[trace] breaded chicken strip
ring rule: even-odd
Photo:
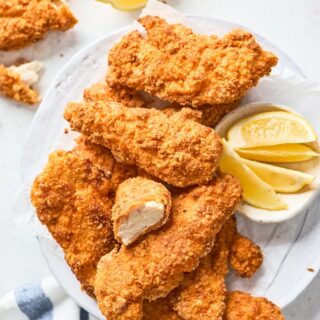
[[[239,234],[236,234],[231,247],[230,258],[230,265],[234,270],[237,276],[243,277],[245,278],[249,278],[259,269],[262,264],[263,260],[263,255],[260,247],[248,238],[243,236]]]
[[[175,186],[182,187],[198,184],[205,184],[212,179],[222,153],[222,145],[220,137],[211,129],[186,118],[183,110],[171,117],[167,117],[164,113],[156,109],[130,108],[125,107],[121,104],[113,102],[97,102],[93,103],[70,103],[65,110],[65,119],[69,121],[72,129],[83,133],[93,142],[109,148],[118,162],[134,165],[144,170],[149,174]]]
[[[260,298],[254,297],[249,294],[242,292],[237,291],[228,293],[227,306],[226,312],[223,320],[283,320],[285,319],[281,312],[280,308],[265,298]]]
[[[183,320],[172,308],[167,298],[161,298],[154,301],[149,301],[145,300],[143,304],[143,320]]]
[[[43,38],[49,30],[65,31],[73,27],[77,21],[67,4],[63,1],[59,0],[4,0],[0,5],[0,50],[9,50],[21,48],[31,44]]]
[[[35,179],[31,194],[32,203],[35,207],[40,221],[46,226],[65,253],[65,259],[80,282],[84,290],[91,295],[94,295],[93,287],[96,271],[96,266],[101,257],[114,248],[114,242],[111,218],[112,200],[108,195],[109,185],[109,177],[88,159],[79,157],[75,152],[56,151],[51,154],[48,162],[42,173]]]
[[[126,245],[130,245],[144,234],[157,229],[166,223],[169,217],[171,208],[171,195],[167,188],[162,184],[143,177],[137,177],[128,179],[119,185],[116,194],[115,202],[112,211],[112,216],[115,238],[120,242]]]
[[[40,99],[40,97],[37,92],[30,87],[39,80],[39,73],[42,68],[42,63],[37,61],[32,62],[23,64],[19,66],[12,66],[7,68],[0,64],[0,93],[4,95],[9,98],[16,100],[16,101],[32,105],[38,103]]]
[[[196,107],[204,105],[227,104],[235,102],[245,95],[248,90],[257,84],[260,78],[270,73],[273,66],[277,65],[277,58],[271,53],[263,50],[256,41],[251,33],[241,30],[234,30],[221,38],[210,36],[194,34],[191,29],[180,25],[171,25],[161,18],[153,16],[146,16],[138,19],[147,31],[146,38],[136,30],[124,36],[111,50],[109,56],[109,74],[107,78],[108,82],[111,86],[118,85],[126,86],[138,90],[143,90],[162,99],[179,105]]]
[[[100,309],[108,320],[119,319],[142,319],[143,314],[142,305],[143,300],[153,300],[165,296],[180,283],[185,272],[190,272],[198,266],[199,260],[211,250],[216,234],[220,231],[221,227],[231,215],[241,198],[241,188],[239,182],[230,175],[222,175],[206,186],[196,187],[186,191],[173,199],[171,220],[160,229],[147,235],[133,247],[122,246],[119,252],[114,251],[104,256],[99,262],[95,284],[95,291]]]
[[[196,320],[200,319],[205,320],[218,320],[223,318],[224,313],[226,306],[226,296],[227,292],[225,282],[225,278],[228,272],[228,262],[230,247],[236,232],[236,224],[235,219],[230,218],[225,224],[217,235],[213,249],[207,256],[202,259],[198,268],[191,273],[185,276],[180,286],[171,293],[167,298],[169,299],[173,309],[177,312],[180,317],[186,320]]]

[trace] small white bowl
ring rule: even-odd
[[[297,215],[298,214],[306,211],[317,196],[320,190],[320,159],[316,158],[308,161],[296,163],[280,164],[279,165],[287,168],[299,170],[315,176],[315,180],[310,184],[297,193],[291,194],[279,194],[288,205],[288,209],[276,211],[260,209],[247,204],[243,203],[238,207],[238,211],[253,221],[264,223],[276,223],[285,221]],[[290,107],[276,103],[258,102],[247,104],[234,110],[225,116],[218,124],[215,129],[218,134],[222,137],[225,138],[229,129],[233,124],[246,117],[263,112],[274,111],[287,111],[299,115],[299,114]],[[318,153],[320,150],[318,142],[310,143],[310,144]]]

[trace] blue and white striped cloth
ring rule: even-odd
[[[3,320],[98,320],[91,315],[89,315],[87,311],[77,305],[63,290],[53,277],[45,278],[45,279],[27,284],[10,292],[0,299],[0,319]]]

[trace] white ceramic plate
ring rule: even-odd
[[[311,160],[299,163],[283,164],[278,164],[291,169],[300,170],[311,175],[315,176],[315,180],[309,185],[305,187],[299,192],[290,194],[278,194],[289,207],[285,210],[275,211],[260,209],[244,203],[239,206],[238,211],[253,221],[265,223],[276,223],[285,221],[292,218],[297,215],[304,212],[318,196],[320,189],[320,158],[316,158]],[[282,110],[297,114],[292,108],[277,103],[259,102],[253,102],[240,107],[227,114],[218,124],[215,129],[221,137],[225,138],[230,127],[242,119],[263,112]],[[318,142],[310,144],[319,152]]]
[[[314,277],[320,266],[320,239],[318,235],[320,231],[318,201],[306,213],[302,214],[286,223],[274,225],[260,225],[239,217],[238,222],[240,231],[252,238],[263,248],[265,259],[262,269],[252,279],[245,281],[241,279],[236,279],[231,275],[229,280],[231,288],[239,288],[253,293],[253,294],[266,296],[282,307],[293,301]],[[63,111],[66,103],[80,99],[84,88],[103,78],[106,72],[106,53],[119,38],[131,28],[128,27],[106,36],[91,44],[76,55],[61,71],[50,87],[35,117],[23,152],[22,173],[23,182],[28,192],[34,178],[42,169],[50,152],[61,144],[61,137],[67,124],[63,119]],[[80,290],[79,283],[71,272],[64,259],[61,250],[55,242],[50,238],[40,235],[38,239],[44,254],[54,275],[69,295],[84,308],[97,317],[103,319],[95,301]],[[208,32],[223,34],[238,26],[217,19],[190,16],[190,24],[205,26]],[[280,65],[273,71],[279,74],[296,74],[300,71],[289,58],[280,50],[261,37],[257,36],[259,42],[266,48],[276,53],[280,59]],[[315,272],[307,272],[308,267],[314,268]],[[316,248],[313,252],[310,248]],[[65,142],[61,145],[66,146]]]

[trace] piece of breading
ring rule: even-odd
[[[102,81],[101,83],[96,83],[91,86],[85,90],[83,96],[85,101],[89,102],[104,101],[113,101],[121,103],[127,107],[131,108],[135,108],[148,107],[150,100],[149,100],[139,92],[125,87],[120,86],[116,86],[112,88]]]
[[[232,103],[242,98],[250,88],[256,85],[261,77],[269,74],[273,66],[277,65],[277,58],[273,54],[262,49],[251,33],[241,30],[234,30],[221,38],[210,36],[194,34],[191,29],[180,25],[171,25],[161,18],[153,16],[146,16],[138,19],[148,33],[145,37],[136,30],[124,36],[111,50],[109,54],[109,73],[107,77],[108,82],[111,86],[118,85],[126,86],[138,90],[143,90],[164,100],[181,105],[197,107],[205,105],[226,104]]]
[[[43,38],[49,30],[65,31],[73,27],[77,22],[69,7],[64,1],[56,0],[2,0],[0,6],[0,50],[9,50],[21,48],[31,44]]]
[[[95,284],[95,292],[99,306],[103,314],[110,320],[117,319],[142,319],[143,314],[142,307],[143,300],[153,300],[165,296],[180,283],[185,272],[190,272],[198,266],[199,260],[211,250],[216,234],[220,231],[221,227],[234,211],[241,198],[241,188],[239,182],[233,177],[229,175],[224,175],[218,177],[208,185],[192,188],[173,199],[171,219],[160,229],[152,233],[147,234],[142,240],[132,247],[122,246],[119,252],[114,251],[104,256],[99,262]]]
[[[38,103],[40,100],[40,96],[36,91],[32,89],[32,85],[39,80],[39,73],[42,67],[42,63],[36,61],[28,63],[15,67],[17,66],[6,67],[0,64],[0,93],[4,95],[9,98],[16,100],[16,101],[32,105]]]
[[[263,261],[263,255],[260,247],[248,238],[241,235],[237,234],[234,239],[231,247],[230,258],[230,264],[237,276],[248,278],[252,276],[260,267]]]
[[[91,295],[94,295],[93,285],[96,272],[96,266],[100,258],[114,248],[114,242],[111,218],[111,211],[113,202],[108,195],[109,185],[109,177],[88,159],[79,157],[77,153],[62,151],[56,151],[50,155],[49,160],[42,173],[35,179],[32,189],[31,196],[32,202],[36,209],[38,217],[42,223],[46,226],[65,253],[65,259],[80,282],[84,290]]]
[[[143,177],[136,177],[134,178],[128,179],[121,183],[117,189],[115,201],[112,211],[112,215],[114,234],[116,239],[126,245],[130,245],[143,235],[149,232],[157,229],[166,223],[169,217],[171,208],[171,195],[167,188],[162,184]]]
[[[204,184],[212,180],[222,154],[222,146],[221,139],[214,130],[191,120],[185,119],[185,111],[179,112],[173,116],[169,117],[157,109],[133,108],[128,108],[119,103],[111,102],[89,102],[87,103],[69,103],[65,111],[65,119],[70,122],[71,128],[86,135],[92,142],[103,145],[109,148],[118,162],[134,165],[144,170],[149,174],[158,178],[174,186],[183,187],[199,184]]]
[[[230,247],[236,233],[236,224],[235,219],[230,218],[225,224],[216,237],[214,246],[211,252],[201,260],[199,267],[190,274],[186,274],[180,286],[167,296],[170,301],[172,307],[182,319],[189,320],[196,320],[200,319],[205,320],[219,320],[223,318],[224,313],[226,306],[226,296],[227,292],[225,282],[225,278],[228,272],[228,264]]]
[[[78,156],[89,159],[99,170],[103,171],[106,176],[109,179],[108,192],[113,197],[119,185],[124,181],[130,178],[136,177],[138,174],[143,176],[143,172],[139,171],[135,166],[125,164],[117,162],[111,154],[110,150],[100,145],[94,144],[84,136],[82,134],[77,140],[77,146],[73,149],[73,153],[77,153]]]
[[[249,294],[242,292],[236,291],[228,293],[227,305],[224,320],[283,320],[285,319],[281,312],[280,308],[265,298],[254,297]]]
[[[172,308],[167,298],[161,298],[154,301],[149,301],[145,300],[143,304],[143,320],[183,320]]]

